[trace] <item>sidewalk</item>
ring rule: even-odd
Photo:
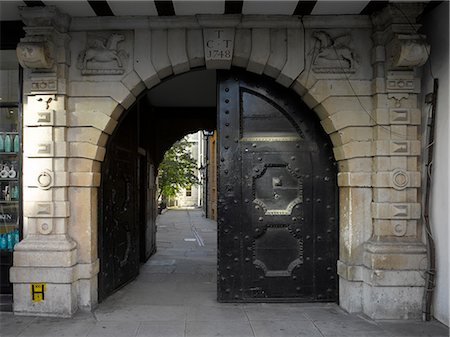
[[[374,321],[362,316],[347,314],[335,304],[224,304],[216,302],[216,223],[202,217],[200,210],[170,210],[158,218],[158,251],[141,269],[138,278],[101,303],[94,313],[78,313],[71,319],[42,318],[14,316],[9,313],[0,313],[1,324],[0,336],[57,337],[190,337],[212,337],[216,336],[251,337],[285,337],[304,336],[308,337],[337,336],[359,337],[368,336],[398,337],[405,336],[449,336],[448,328],[435,321],[426,323],[418,321]]]

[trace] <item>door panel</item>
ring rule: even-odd
[[[335,301],[337,297],[336,263],[338,255],[337,198],[336,173],[330,144],[314,115],[294,94],[263,77],[235,72],[223,72],[219,74],[218,117],[219,148],[218,239],[218,300],[223,301]]]
[[[136,277],[139,271],[139,231],[138,202],[137,165],[137,137],[133,136],[136,132],[136,114],[131,111],[111,139],[107,149],[107,156],[102,168],[101,203],[99,227],[99,253],[100,261],[99,284],[99,300],[103,299],[120,287]]]

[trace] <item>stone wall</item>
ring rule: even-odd
[[[71,18],[56,12],[55,8],[24,8],[22,13],[27,33],[17,49],[20,62],[26,69],[24,79],[24,207],[25,239],[16,246],[11,277],[14,287],[14,312],[20,314],[70,316],[79,308],[93,309],[97,302],[97,192],[105,146],[122,112],[130,107],[140,93],[155,86],[167,77],[188,71],[192,68],[227,69],[233,66],[269,76],[282,85],[293,90],[319,117],[324,130],[330,135],[339,167],[338,183],[340,188],[340,255],[338,266],[340,281],[340,306],[351,312],[363,312],[373,318],[410,318],[419,316],[423,285],[422,271],[425,267],[425,249],[421,239],[419,190],[420,176],[418,161],[420,154],[419,134],[420,114],[417,97],[421,90],[417,70],[426,60],[428,53],[426,46],[411,25],[420,9],[417,5],[404,5],[402,12],[391,6],[377,16],[314,17],[254,16],[200,16],[176,18]],[[32,282],[47,282],[46,301],[31,302],[29,288]]]

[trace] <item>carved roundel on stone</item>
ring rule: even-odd
[[[43,170],[38,176],[37,179],[37,181],[39,188],[44,189],[49,189],[53,184],[53,173],[47,170]]]
[[[46,222],[44,222],[38,225],[38,229],[39,233],[44,234],[42,235],[47,235],[51,233],[53,229],[53,225]]]
[[[407,230],[407,226],[406,221],[396,221],[393,226],[393,229],[394,235],[400,237],[405,235]]]
[[[400,169],[396,169],[392,174],[392,178],[393,186],[394,188],[400,190],[404,189],[408,186],[409,182],[409,178],[407,172],[404,172],[406,171]]]

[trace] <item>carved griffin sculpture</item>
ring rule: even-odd
[[[108,38],[106,41],[100,38],[96,38],[91,41],[86,49],[79,54],[78,59],[77,67],[82,70],[82,74],[86,75],[105,74],[122,74],[124,71],[124,63],[127,59],[128,55],[124,49],[118,49],[118,44],[125,39],[124,35],[113,33]],[[116,67],[110,63],[116,61]]]
[[[354,52],[347,46],[351,43],[351,38],[350,34],[341,35],[333,38],[327,33],[323,31],[318,31],[313,34],[313,36],[319,44],[318,48],[315,48],[313,59],[314,70],[321,72],[347,72],[353,70],[356,62]]]

